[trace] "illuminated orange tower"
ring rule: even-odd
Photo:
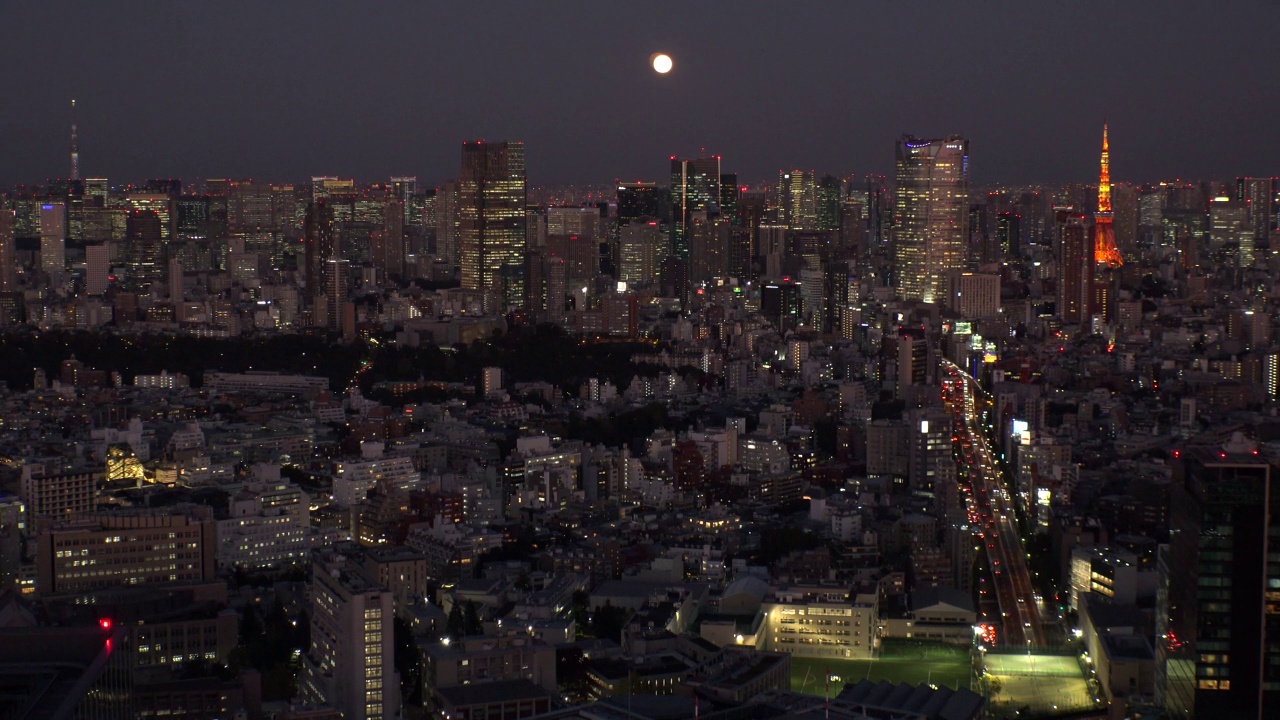
[[[1111,268],[1119,268],[1124,262],[1116,243],[1112,220],[1111,187],[1109,167],[1109,148],[1107,126],[1104,122],[1101,158],[1101,165],[1098,192],[1098,203],[1095,224],[1094,258],[1096,263]]]

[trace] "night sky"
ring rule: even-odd
[[[774,179],[783,166],[838,173],[891,173],[894,141],[903,131],[925,136],[961,133],[970,138],[976,183],[1088,181],[1095,178],[1102,121],[1111,123],[1113,177],[1117,182],[1280,173],[1280,57],[1275,53],[1280,4],[1271,0],[1223,4],[1202,0],[1001,2],[597,1],[215,2],[13,2],[0,15],[0,60],[10,76],[0,111],[0,184],[67,175],[69,98],[78,100],[82,174],[125,182],[154,177],[250,177],[276,181],[329,173],[369,181],[406,173],[432,184],[456,175],[462,139],[523,139],[532,183],[663,180],[669,154],[696,155],[703,146],[746,180]],[[655,50],[672,54],[676,70],[660,77],[647,64]]]

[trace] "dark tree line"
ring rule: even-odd
[[[656,367],[634,365],[632,357],[637,351],[652,352],[661,348],[646,342],[600,342],[578,339],[551,325],[518,328],[504,335],[446,348],[428,344],[421,347],[398,347],[392,337],[344,342],[317,335],[269,335],[231,338],[206,338],[155,333],[124,335],[86,331],[36,331],[25,328],[0,335],[0,380],[15,389],[31,388],[34,368],[42,368],[51,379],[57,377],[60,364],[73,356],[89,368],[120,373],[127,384],[138,374],[156,374],[163,370],[190,376],[193,385],[201,386],[205,371],[241,372],[254,370],[326,376],[332,389],[340,391],[356,379],[365,392],[380,381],[429,381],[477,383],[482,367],[501,366],[509,383],[543,381],[572,392],[587,378],[598,377],[624,389],[636,374],[657,375]]]

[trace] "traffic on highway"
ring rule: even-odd
[[[981,641],[988,644],[1039,647],[1046,645],[1039,598],[1032,585],[1027,554],[1007,488],[982,423],[982,411],[988,404],[982,389],[973,377],[945,359],[941,365],[943,373],[943,399],[956,418],[953,442],[969,525],[980,550],[985,556],[989,573],[979,578],[979,611],[982,617]]]

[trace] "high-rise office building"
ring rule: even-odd
[[[459,266],[459,234],[458,201],[458,182],[451,181],[444,183],[436,192],[435,201],[435,241],[434,254],[437,259],[446,263],[450,268]]]
[[[339,258],[330,258],[325,262],[321,272],[321,285],[322,295],[325,300],[325,309],[326,327],[333,331],[341,331],[344,327],[344,318],[350,287],[351,263],[347,260]]]
[[[840,214],[839,243],[842,253],[850,257],[860,257],[865,255],[868,246],[865,216],[866,207],[864,202],[858,198],[850,196],[843,199],[839,209]]]
[[[463,142],[458,188],[458,215],[461,285],[464,290],[484,291],[489,302],[496,303],[494,310],[524,304],[523,267],[526,244],[525,228],[526,178],[524,147],[522,142]]]
[[[1017,214],[1012,212],[1001,212],[996,219],[996,240],[1001,256],[1005,258],[1013,257],[1020,252],[1021,217]]]
[[[720,177],[720,190],[718,204],[718,209],[722,218],[733,225],[741,225],[740,210],[740,203],[741,193],[747,189],[738,187],[738,177],[736,173],[722,173]]]
[[[127,273],[129,286],[137,290],[148,290],[151,285],[162,281],[165,273],[162,221],[157,212],[150,210],[134,210],[129,213],[126,222],[126,252],[128,260]]]
[[[371,240],[371,263],[385,276],[402,277],[404,273],[406,249],[406,204],[400,196],[392,194],[387,197],[383,206],[383,221],[381,226],[375,228]]]
[[[694,159],[685,159],[671,156],[671,184],[673,217],[671,250],[674,256],[682,260],[688,260],[690,250],[687,228],[694,212],[717,210],[721,192],[721,157],[717,156]]]
[[[1137,243],[1139,235],[1139,199],[1138,188],[1130,184],[1112,184],[1111,199],[1113,210],[1113,227],[1116,245],[1122,257],[1131,256],[1137,252]]]
[[[546,235],[552,235],[589,237],[595,240],[599,240],[601,236],[601,218],[598,208],[592,207],[548,207],[546,211]]]
[[[962,319],[975,320],[995,319],[1000,309],[1000,275],[996,273],[976,273],[957,270],[948,275],[947,306]]]
[[[1273,216],[1276,185],[1276,178],[1264,178],[1242,177],[1237,179],[1236,200],[1246,203],[1249,213],[1249,219],[1253,227],[1256,240],[1267,240],[1272,229],[1276,227],[1277,218]]]
[[[656,220],[645,222],[630,223],[620,229],[618,272],[618,280],[636,286],[648,285],[654,283],[661,260],[665,255],[665,239]]]
[[[706,213],[695,213],[688,228],[690,238],[690,258],[689,277],[691,282],[699,283],[727,275],[729,254],[729,238],[731,227],[727,221],[718,217],[708,218]]]
[[[313,567],[311,586],[311,645],[304,657],[299,692],[305,701],[333,706],[348,720],[389,720],[399,716],[400,688],[394,662],[393,624],[394,614],[394,594],[365,569],[359,558],[330,549],[317,551]]]
[[[17,288],[17,261],[16,244],[14,229],[14,212],[0,206],[0,292],[14,292]]]
[[[86,267],[85,278],[85,292],[89,295],[104,295],[109,287],[110,277],[110,250],[108,244],[104,244],[90,245],[85,248]]]
[[[1246,202],[1234,200],[1227,196],[1218,196],[1211,200],[1209,206],[1209,237],[1211,245],[1215,251],[1224,250],[1230,255],[1235,255],[1237,267],[1247,267],[1253,264],[1255,241],[1254,229],[1249,221],[1250,208]]]
[[[535,247],[528,250],[525,258],[526,294],[526,308],[535,312],[547,311],[554,318],[565,311],[570,288],[568,281],[567,264],[564,258],[551,255],[547,247]]]
[[[838,260],[825,263],[823,267],[823,303],[826,316],[821,325],[828,332],[834,333],[842,337],[851,337],[858,297],[858,282],[854,272],[854,264],[848,261]]]
[[[176,195],[159,192],[149,192],[145,193],[130,193],[127,197],[127,207],[133,211],[153,211],[160,220],[161,239],[165,242],[169,240],[174,226],[175,214],[174,210]]]
[[[791,230],[812,230],[818,228],[818,215],[817,188],[813,171],[798,170],[780,171],[777,189],[778,202],[782,212],[782,220]]]
[[[619,182],[617,189],[617,214],[618,222],[624,224],[640,218],[657,218],[659,214],[659,204],[657,183],[649,182]]]
[[[304,277],[308,296],[315,297],[322,291],[322,273],[326,262],[338,256],[338,237],[334,230],[329,201],[322,199],[313,202],[308,206],[304,234],[304,256],[305,268]]]
[[[842,189],[843,183],[840,178],[830,175],[825,175],[817,183],[817,193],[816,228],[822,230],[839,230],[841,226],[841,204],[843,197]]]
[[[1059,237],[1058,247],[1057,312],[1064,325],[1077,325],[1089,321],[1091,301],[1093,296],[1093,281],[1095,261],[1095,246],[1092,241],[1091,230],[1086,215],[1062,210],[1058,221]]]
[[[110,186],[107,178],[87,178],[83,180],[85,191],[85,197],[98,198],[105,204],[110,195]]]
[[[1171,511],[1171,540],[1160,560],[1161,580],[1157,596],[1157,696],[1169,717],[1177,719],[1258,720],[1280,716],[1280,563],[1275,560],[1280,532],[1280,493],[1271,487],[1278,461],[1260,451],[1256,443],[1237,433],[1220,447],[1187,448],[1176,453]]]
[[[43,271],[50,274],[59,273],[65,269],[65,250],[67,235],[67,209],[65,203],[41,203],[39,216],[40,234],[40,264]]]
[[[968,141],[958,136],[941,139],[921,139],[905,135],[897,144],[896,161],[895,236],[899,295],[903,299],[933,303],[942,301],[946,290],[946,273],[964,266],[969,202]]]
[[[227,219],[228,229],[231,234],[243,236],[258,233],[271,233],[277,230],[273,204],[273,188],[268,184],[251,180],[239,180],[229,182],[227,198]]]
[[[354,179],[345,179],[329,176],[316,176],[311,178],[311,198],[313,202],[324,199],[335,197],[347,197],[356,194]]]

